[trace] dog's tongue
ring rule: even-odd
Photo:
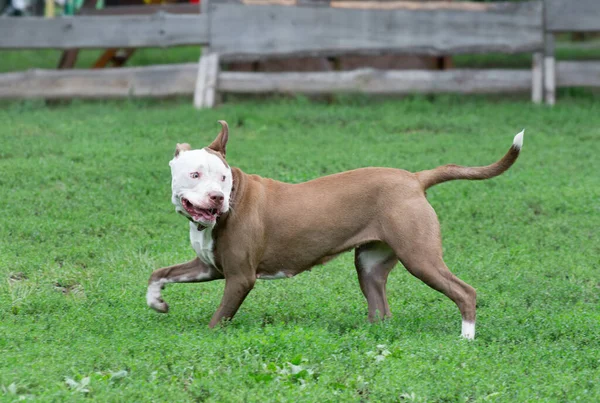
[[[206,218],[208,214],[208,213],[206,210],[199,208],[195,206],[192,206],[191,212],[193,212],[193,218],[197,220],[203,217]]]
[[[184,203],[185,204],[185,208],[191,216],[194,221],[198,221],[202,219],[211,221],[214,220],[217,214],[217,209],[203,209],[199,207],[195,206],[186,200]]]
[[[196,214],[192,215],[195,220],[198,220],[202,218],[209,220],[213,220],[215,215],[209,210],[203,209],[194,209],[194,210]]]

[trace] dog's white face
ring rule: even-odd
[[[195,150],[184,150],[178,153],[170,162],[172,177],[172,201],[177,212],[206,227],[211,227],[215,225],[217,217],[229,210],[233,182],[231,169],[220,155],[208,149],[199,149]]]

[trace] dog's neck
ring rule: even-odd
[[[218,259],[215,255],[215,251],[217,247],[219,236],[227,225],[227,221],[235,214],[235,208],[243,193],[245,183],[244,173],[237,168],[232,168],[233,184],[228,212],[218,217],[214,226],[207,226],[191,221],[191,228],[190,239],[198,257],[207,265],[213,267],[220,272],[222,271]]]

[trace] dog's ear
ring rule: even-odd
[[[176,157],[178,157],[182,152],[189,151],[191,150],[191,146],[187,143],[177,143],[176,148],[174,155]]]
[[[220,123],[222,127],[220,132],[216,138],[208,147],[210,149],[215,151],[219,153],[224,157],[226,156],[226,146],[228,139],[228,133],[229,131],[227,122],[219,119],[218,123]]]

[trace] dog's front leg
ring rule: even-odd
[[[167,283],[185,283],[210,281],[218,279],[224,279],[223,275],[213,268],[206,265],[197,257],[191,261],[184,263],[159,269],[153,272],[149,280],[147,294],[147,305],[159,312],[164,313],[168,312],[168,306],[161,297],[161,291]]]
[[[235,314],[247,296],[254,286],[256,280],[255,276],[235,275],[237,276],[232,276],[226,277],[226,281],[224,293],[221,303],[219,307],[213,316],[209,324],[210,329],[214,327],[223,319],[231,319]]]

